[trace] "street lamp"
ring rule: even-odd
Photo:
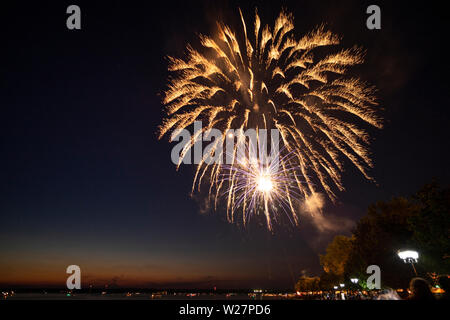
[[[334,286],[334,290],[337,290],[338,288],[338,286]]]
[[[397,253],[400,258],[401,259],[406,263],[410,263],[413,269],[416,276],[417,276],[417,273],[414,263],[417,263],[419,256],[418,252],[413,250],[399,250]]]
[[[342,283],[340,285],[341,289],[342,288],[346,285]]]
[[[352,286],[354,291],[356,289],[358,288],[358,284],[357,286],[359,279],[357,278],[351,278],[350,281],[351,279],[351,283],[354,285]]]

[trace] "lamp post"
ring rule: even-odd
[[[354,286],[354,290],[355,288],[356,290],[357,286],[359,279],[357,278],[352,278],[350,279]]]
[[[418,275],[416,269],[414,265],[414,263],[417,263],[419,256],[418,252],[413,250],[399,250],[397,253],[400,258],[401,259],[406,263],[410,263],[413,269],[416,276]]]

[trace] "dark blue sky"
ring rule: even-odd
[[[436,176],[444,183],[449,182],[448,119],[448,66],[444,44],[446,32],[443,9],[433,4],[423,6],[378,2],[382,10],[382,30],[370,31],[365,26],[367,2],[345,1],[337,3],[325,1],[258,1],[241,3],[237,1],[133,3],[122,1],[95,2],[77,1],[82,11],[82,31],[68,31],[65,26],[67,2],[38,1],[31,4],[2,4],[2,67],[1,73],[0,251],[0,283],[31,285],[65,283],[65,266],[76,263],[83,269],[83,283],[178,287],[291,287],[301,273],[318,274],[320,270],[318,257],[334,234],[349,232],[351,222],[362,216],[370,203],[400,195],[409,195]],[[320,231],[307,219],[299,228],[280,228],[273,234],[258,226],[243,230],[226,222],[221,214],[200,215],[198,202],[189,196],[193,169],[185,166],[178,173],[170,160],[171,147],[167,140],[157,141],[155,132],[163,116],[160,94],[165,88],[167,76],[166,55],[181,56],[187,42],[195,43],[196,33],[210,33],[219,17],[233,24],[240,7],[249,21],[256,5],[264,23],[273,23],[282,6],[294,13],[296,32],[299,36],[325,21],[331,30],[343,36],[343,46],[362,45],[367,51],[366,64],[357,71],[363,79],[377,86],[380,103],[384,109],[385,129],[372,131],[374,168],[371,172],[379,184],[368,183],[353,167],[348,166],[343,181],[348,191],[339,194],[340,204],[327,206],[324,216],[332,229]]]

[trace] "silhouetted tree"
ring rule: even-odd
[[[356,273],[361,276],[366,273],[367,266],[372,265],[378,265],[381,270],[382,285],[397,287],[406,287],[412,274],[409,266],[406,265],[398,258],[397,251],[403,248],[414,247],[414,243],[412,239],[412,233],[408,227],[408,219],[412,217],[416,212],[417,208],[412,202],[405,198],[398,197],[386,202],[379,202],[369,206],[367,215],[358,222],[354,231],[354,235],[353,250],[346,264],[346,274]]]
[[[296,291],[303,292],[312,291],[316,291],[320,290],[319,283],[321,278],[317,277],[311,277],[301,276],[297,283],[295,287]]]
[[[326,273],[331,273],[340,276],[344,274],[344,268],[352,250],[353,246],[353,239],[345,236],[337,235],[333,240],[326,249],[326,255],[320,255],[320,263]]]
[[[335,274],[331,273],[323,272],[321,276],[320,277],[319,284],[319,288],[322,290],[332,290],[334,286],[335,286],[343,282],[344,279],[343,276],[339,276]]]
[[[440,273],[450,273],[450,267],[450,188],[442,188],[435,180],[433,182],[424,186],[412,197],[412,201],[417,205],[418,209],[413,216],[409,218],[408,223],[413,235],[413,239],[417,244],[417,248],[420,253],[420,265],[428,271]]]
[[[320,277],[319,286],[323,289],[330,289],[337,284],[355,277],[360,280],[359,285],[364,288],[367,277],[366,269],[370,265],[378,265],[381,270],[381,283],[383,287],[406,288],[414,274],[410,265],[402,262],[397,254],[398,250],[411,248],[419,251],[419,262],[416,266],[419,275],[425,277],[431,273],[440,274],[450,274],[450,187],[443,188],[435,181],[422,187],[416,194],[408,198],[402,197],[396,197],[388,201],[380,201],[369,206],[366,215],[359,220],[354,229],[352,237],[336,236],[328,246],[325,255],[320,255],[320,262],[325,272]]]

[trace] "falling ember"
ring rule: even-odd
[[[229,129],[278,129],[284,151],[289,157],[280,156],[280,172],[284,172],[282,184],[271,176],[253,176],[257,179],[244,178],[239,170],[246,166],[254,174],[256,169],[233,158],[233,163],[226,166],[222,163],[209,164],[205,161],[206,153],[197,167],[192,190],[204,184],[209,186],[209,194],[217,207],[218,198],[225,196],[229,220],[234,222],[234,212],[241,208],[244,223],[249,212],[265,212],[269,229],[276,212],[286,212],[294,223],[298,223],[295,199],[306,199],[323,190],[333,202],[337,197],[334,190],[344,191],[341,179],[345,159],[349,160],[367,179],[372,180],[367,171],[373,165],[368,150],[369,136],[364,127],[371,126],[382,129],[382,122],[376,112],[377,103],[374,94],[374,89],[350,74],[350,68],[363,62],[363,51],[359,48],[339,49],[340,38],[322,26],[298,39],[294,33],[293,15],[282,10],[272,27],[262,25],[256,11],[253,25],[247,25],[241,11],[239,11],[242,24],[237,31],[222,23],[218,23],[217,37],[200,35],[201,51],[188,46],[186,59],[169,57],[169,70],[175,74],[170,79],[163,101],[167,115],[159,129],[159,139],[170,131],[174,132],[191,126],[196,120],[202,120],[205,125],[199,135],[195,135],[181,154],[177,169],[194,144],[201,139],[201,134],[213,128],[221,129],[224,141]],[[255,194],[241,191],[250,185],[254,188]],[[216,145],[210,151],[223,153]],[[235,188],[238,183],[247,183],[240,189]],[[224,169],[234,174],[224,177]],[[250,206],[250,197],[254,202]]]

